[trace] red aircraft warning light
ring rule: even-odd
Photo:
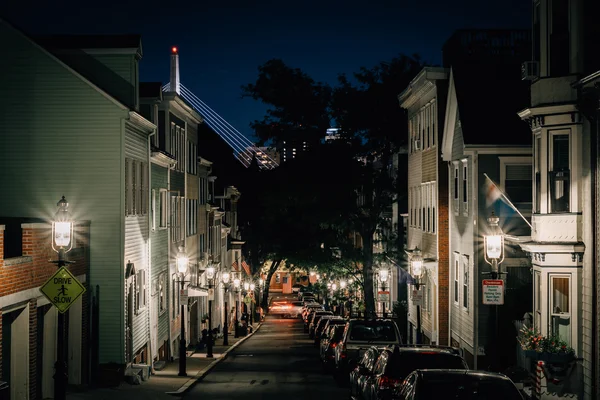
[[[172,52],[173,54],[177,54],[178,52],[178,51],[177,47],[173,46],[175,47],[172,47]]]

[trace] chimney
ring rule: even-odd
[[[180,81],[179,66],[178,49],[174,46],[172,49],[171,61],[170,72],[170,91],[180,94]]]

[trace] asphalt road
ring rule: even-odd
[[[233,350],[226,359],[218,365],[183,398],[187,400],[196,399],[258,399],[265,400],[274,399],[281,400],[308,399],[312,400],[321,399],[348,399],[348,389],[337,387],[331,375],[324,373],[318,355],[318,350],[303,332],[302,321],[298,319],[279,319],[268,317],[257,333]]]

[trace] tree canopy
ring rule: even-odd
[[[318,145],[307,152],[271,171],[252,171],[256,175],[251,184],[262,182],[245,191],[244,237],[249,243],[248,248],[259,263],[269,258],[275,260],[285,259],[307,269],[317,264],[323,270],[344,272],[353,267],[360,271],[367,311],[374,312],[373,277],[373,235],[382,222],[382,214],[399,194],[394,175],[390,170],[393,155],[407,140],[407,125],[404,111],[399,107],[397,97],[423,67],[419,57],[401,55],[388,62],[382,62],[371,68],[362,68],[351,77],[341,74],[335,87],[316,81],[299,69],[290,67],[278,59],[270,60],[258,68],[258,76],[255,82],[242,87],[242,95],[270,105],[265,117],[250,124],[262,143],[277,143],[287,140],[301,139]],[[341,139],[323,143],[326,130],[334,125],[340,128]],[[358,232],[363,246],[357,249],[355,236]]]

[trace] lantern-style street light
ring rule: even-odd
[[[230,276],[229,272],[225,271],[221,274],[224,292],[224,321],[223,326],[224,330],[223,335],[223,345],[226,346],[228,345],[228,317],[227,313],[228,307],[227,296],[227,292],[229,284]]]
[[[187,376],[186,369],[186,356],[187,358],[186,350],[185,327],[185,304],[181,301],[181,310],[180,333],[179,363],[179,371],[178,376]],[[185,250],[181,245],[176,258],[177,268],[179,275],[178,279],[180,284],[180,292],[179,296],[181,297],[184,291],[185,279],[185,275],[188,269],[189,259],[185,252]]]
[[[416,291],[419,292],[421,284],[420,279],[422,274],[423,264],[423,260],[420,249],[417,246],[413,251],[410,260],[411,275],[413,279],[413,283]],[[417,344],[421,344],[421,316],[420,301],[417,304],[417,327],[416,340]]]
[[[504,261],[504,235],[498,224],[500,219],[492,212],[491,216],[487,219],[489,224],[489,233],[484,236],[485,248],[484,257],[486,262],[491,265],[491,273],[492,279],[496,279],[501,273],[498,266]]]
[[[52,222],[52,249],[58,253],[58,260],[54,261],[59,269],[70,263],[65,258],[65,254],[73,248],[73,223],[68,208],[69,204],[63,195],[57,204],[58,209]],[[65,400],[68,379],[67,370],[65,348],[65,314],[60,311],[58,315],[57,354],[55,365],[54,386],[54,400]]]
[[[251,297],[250,310],[250,325],[253,326],[255,310],[254,306],[255,302],[255,285],[254,283],[250,283],[249,286],[250,292],[252,293]]]
[[[235,322],[234,333],[234,337],[237,338],[239,337],[238,322],[238,318],[239,296],[240,286],[241,282],[239,278],[236,277],[233,281],[234,288],[235,292]]]
[[[208,336],[207,353],[206,358],[213,358],[213,345],[212,322],[212,301],[211,297],[214,296],[214,292],[212,291],[214,282],[215,271],[215,267],[213,263],[209,261],[209,264],[206,270],[206,275],[208,282],[209,292],[209,307],[208,330]]]

